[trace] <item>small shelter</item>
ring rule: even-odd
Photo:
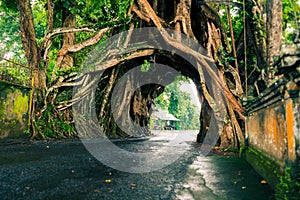
[[[169,113],[167,113],[169,112],[160,108],[156,108],[152,113],[151,118],[152,116],[153,124],[153,128],[156,130],[163,130],[161,129],[168,130],[174,130],[176,129],[175,124],[176,121],[181,121],[173,115]]]

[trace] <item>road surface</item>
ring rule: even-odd
[[[179,134],[189,135],[183,143],[176,143],[178,149],[178,144],[184,146],[185,151],[181,152],[182,154],[176,161],[165,167],[156,171],[145,173],[131,173],[119,171],[103,164],[93,157],[80,141],[40,142],[10,143],[5,142],[0,145],[0,199],[112,199],[121,200],[132,199],[136,200],[151,199],[213,199],[246,200],[273,199],[272,189],[266,184],[261,184],[262,178],[244,161],[235,156],[199,156],[199,146],[192,141],[194,137],[193,133],[180,132]],[[174,133],[161,131],[148,140],[130,141],[117,141],[114,143],[121,148],[130,151],[154,152],[169,144]]]

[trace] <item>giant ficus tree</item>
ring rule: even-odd
[[[38,42],[37,38],[32,9],[32,5],[29,0],[22,1],[16,0],[17,5],[20,16],[20,32],[25,54],[33,75],[34,101],[32,109],[32,120],[33,124],[40,118],[46,117],[45,112],[48,108],[54,106],[57,113],[68,109],[72,104],[72,100],[64,99],[60,102],[56,101],[60,92],[65,91],[66,87],[74,85],[73,79],[76,73],[72,67],[80,65],[82,59],[79,55],[84,56],[86,50],[103,39],[103,36],[108,37],[123,30],[151,26],[160,29],[167,28],[183,33],[199,42],[207,51],[208,56],[217,64],[218,68],[213,80],[205,80],[201,71],[195,73],[188,67],[183,67],[188,64],[178,60],[177,56],[165,55],[160,52],[155,52],[157,58],[163,60],[167,58],[175,69],[180,69],[181,73],[191,78],[197,84],[202,103],[201,118],[201,128],[198,139],[200,143],[205,134],[211,118],[216,117],[214,113],[215,109],[211,96],[206,87],[207,81],[218,83],[224,91],[227,108],[227,116],[225,126],[220,133],[222,146],[238,146],[245,139],[235,113],[243,120],[243,109],[238,99],[243,93],[237,69],[221,62],[223,50],[229,51],[227,39],[219,15],[213,8],[203,1],[181,0],[167,0],[109,1],[105,2],[87,1],[48,0],[44,3],[47,13],[47,27],[43,37]],[[122,135],[114,123],[110,112],[109,105],[112,89],[118,77],[122,76],[128,69],[121,66],[121,60],[112,66],[107,66],[107,78],[99,82],[99,88],[104,92],[99,95],[97,108],[99,117],[102,121],[105,130],[115,135]],[[132,101],[132,108],[131,113],[133,120],[141,125],[146,125],[149,121],[149,110],[152,100],[164,90],[158,85],[141,87],[135,92],[135,96]],[[150,52],[137,52],[135,59],[127,58],[128,62],[138,62],[154,55]],[[191,51],[177,40],[176,45],[179,50]],[[234,87],[228,87],[226,74],[230,74]],[[58,53],[53,66],[53,55],[51,51]],[[164,35],[169,43],[173,42],[169,35]],[[56,73],[59,69],[64,73]],[[178,63],[184,66],[179,68]],[[197,55],[197,51],[191,53]]]
[[[182,33],[195,40],[204,47],[210,59],[218,66],[211,80],[204,79],[203,71],[190,68],[187,62],[174,55],[147,49],[126,56],[119,60],[114,60],[114,64],[105,66],[105,75],[98,85],[98,92],[96,96],[97,114],[104,130],[112,136],[126,136],[115,123],[110,110],[110,100],[114,86],[119,78],[138,63],[142,64],[146,60],[150,60],[155,56],[157,62],[167,63],[184,75],[189,77],[196,83],[199,93],[199,99],[202,104],[200,119],[201,126],[197,140],[202,143],[212,118],[222,121],[222,129],[219,133],[222,147],[237,147],[245,141],[241,125],[244,119],[242,106],[239,100],[247,88],[240,82],[249,82],[248,77],[242,62],[246,45],[252,44],[257,62],[263,66],[266,62],[263,37],[259,35],[263,28],[259,28],[256,22],[251,21],[251,17],[257,10],[251,8],[259,6],[256,1],[244,1],[250,6],[246,6],[247,18],[246,23],[247,31],[236,33],[236,48],[229,44],[221,19],[214,3],[208,3],[203,0],[123,0],[105,1],[83,0],[44,0],[32,3],[28,0],[16,0],[20,21],[20,33],[25,54],[29,66],[32,70],[34,94],[31,119],[32,123],[33,137],[40,135],[47,135],[38,127],[46,125],[39,122],[43,119],[47,119],[45,123],[56,122],[57,117],[72,124],[72,113],[70,108],[75,103],[71,98],[72,88],[75,84],[74,79],[86,55],[91,49],[95,45],[109,37],[124,30],[130,30],[140,27],[157,27],[167,43],[180,51],[184,51],[200,59],[200,53],[192,50],[180,42],[177,37],[175,42],[163,29],[167,28]],[[150,110],[153,99],[163,92],[164,87],[155,84],[144,86],[136,90],[131,102],[130,114],[133,121],[142,126],[149,124]],[[213,91],[206,89],[216,83],[222,89],[226,106],[226,119],[218,119],[217,108],[213,103],[219,99],[212,99]],[[36,4],[40,4],[44,9],[44,18],[46,26],[41,37],[36,35],[37,28],[41,28],[36,23],[33,13]],[[242,4],[229,2],[230,6],[238,7],[242,11]],[[239,63],[233,63],[226,57],[231,56],[237,58]],[[55,132],[59,132],[59,126],[52,126]],[[231,49],[236,51],[235,55],[231,55]],[[250,83],[254,85],[258,76]],[[234,42],[234,35],[232,30],[231,38]],[[10,5],[11,1],[2,1]],[[114,53],[111,53],[110,57],[114,58]],[[211,71],[207,66],[206,70]]]

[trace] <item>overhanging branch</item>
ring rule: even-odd
[[[63,59],[65,55],[66,55],[71,52],[71,53],[75,53],[87,47],[92,46],[98,43],[106,32],[111,29],[109,28],[105,28],[100,30],[95,34],[95,35],[89,38],[74,45],[66,46],[66,47],[61,49],[59,52],[56,64],[56,66],[60,66]]]

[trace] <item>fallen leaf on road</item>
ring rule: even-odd
[[[260,183],[263,184],[267,184],[267,181],[263,179],[263,181],[262,179]]]
[[[136,185],[132,183],[131,185],[131,189],[133,189],[137,186]]]
[[[107,183],[111,183],[111,181],[112,180],[108,179],[104,181]]]

